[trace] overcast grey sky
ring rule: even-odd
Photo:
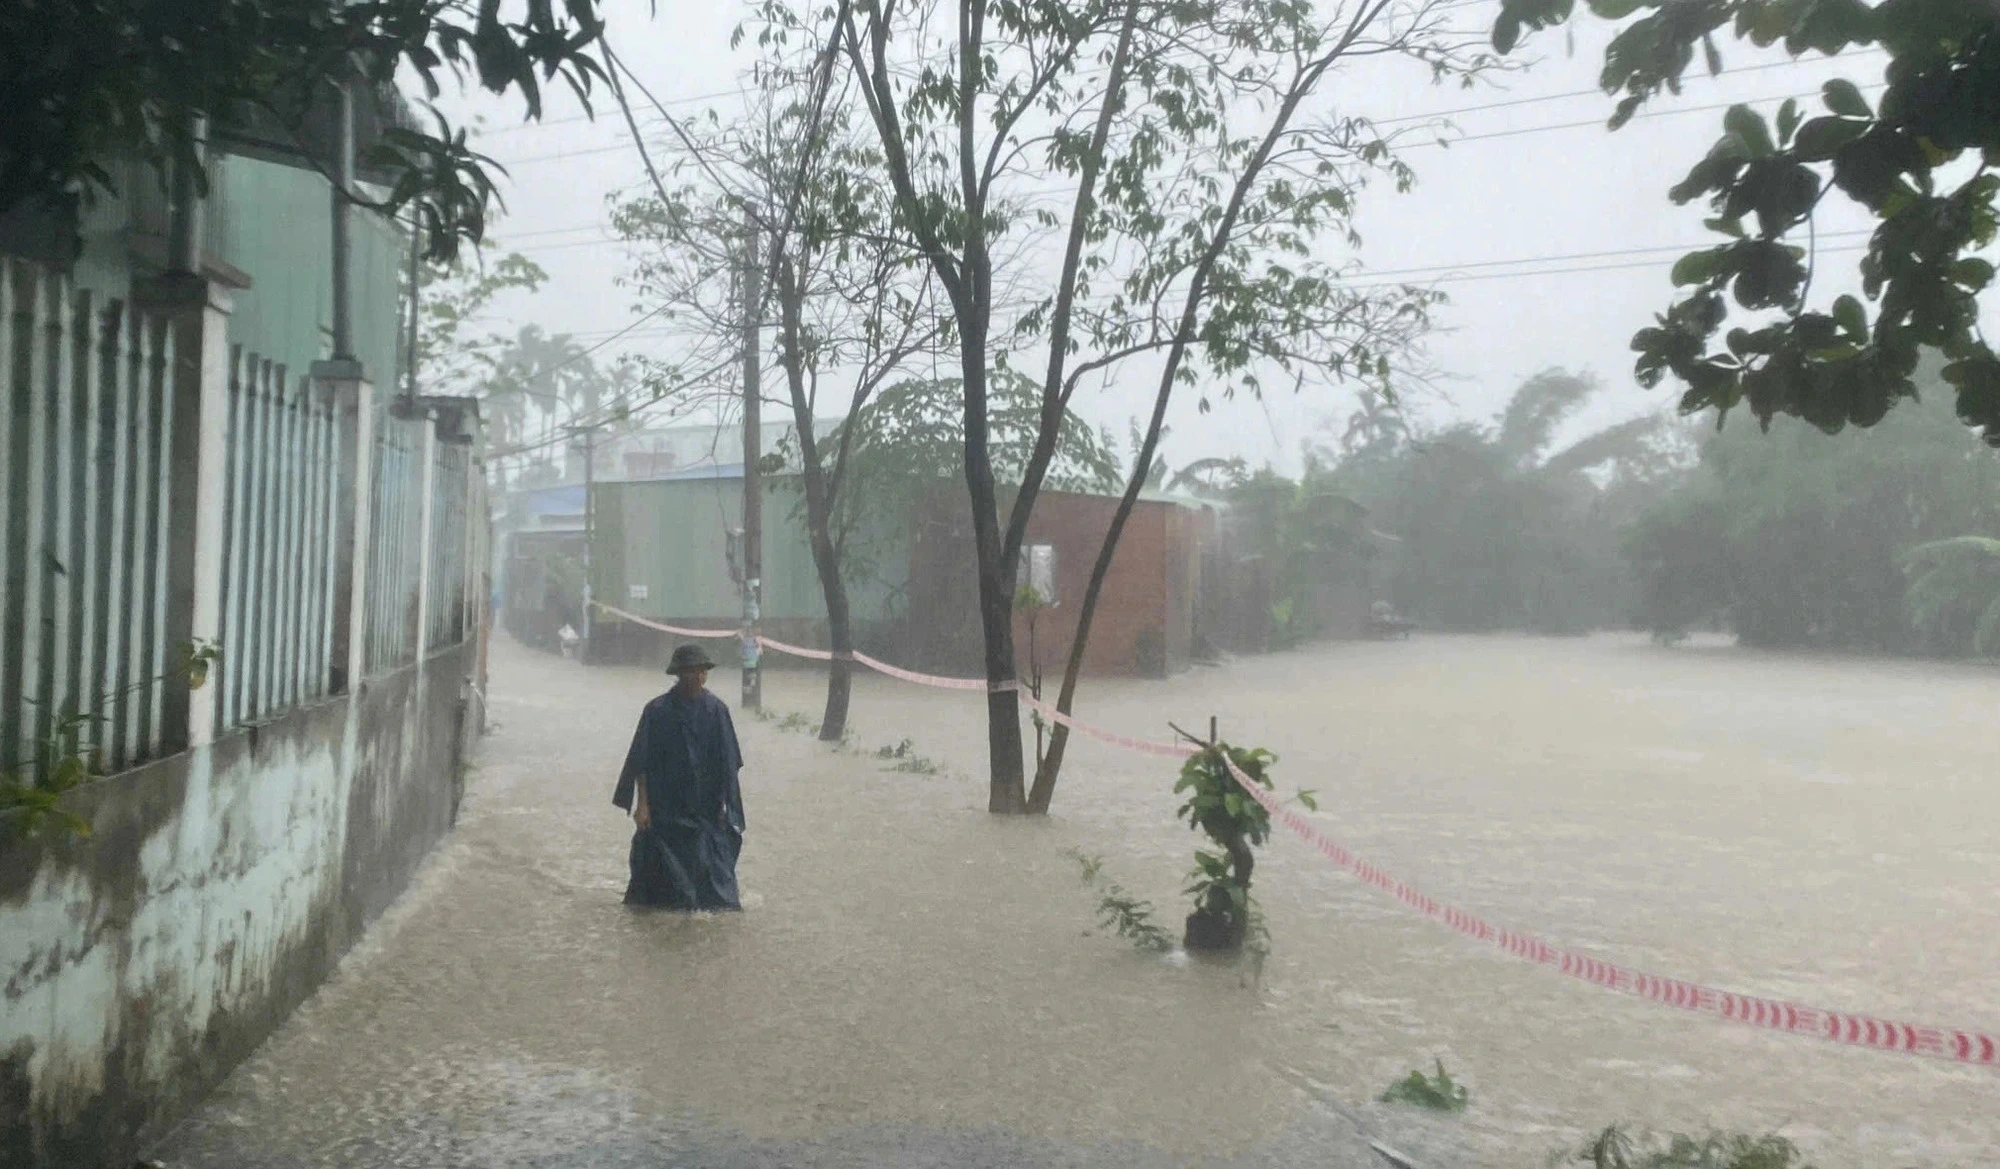
[[[1681,248],[1708,242],[1701,207],[1675,208],[1665,194],[1720,133],[1721,104],[1751,99],[1772,115],[1784,96],[1813,95],[1826,77],[1846,74],[1866,88],[1881,77],[1882,56],[1799,63],[1725,43],[1729,71],[1715,79],[1703,75],[1615,135],[1602,127],[1613,103],[1594,89],[1607,29],[1585,21],[1576,27],[1573,56],[1560,32],[1529,43],[1532,66],[1471,89],[1434,86],[1415,65],[1355,74],[1323,87],[1320,107],[1388,119],[1456,110],[1451,146],[1420,145],[1406,154],[1420,177],[1408,195],[1381,184],[1368,191],[1359,217],[1366,273],[1436,285],[1451,296],[1429,348],[1450,399],[1413,403],[1424,418],[1492,417],[1520,379],[1553,364],[1592,370],[1605,378],[1607,390],[1572,427],[1577,432],[1671,404],[1675,391],[1641,391],[1632,380],[1629,336],[1672,300],[1667,271]],[[546,124],[521,126],[518,106],[477,96],[453,106],[489,122],[479,146],[509,167],[508,212],[495,235],[502,250],[521,250],[546,268],[552,279],[540,293],[504,301],[494,312],[510,324],[535,323],[595,343],[633,320],[632,298],[615,283],[625,264],[608,228],[606,196],[645,181],[615,105],[601,105],[596,122],[580,120],[567,93],[552,96]],[[676,114],[732,110],[749,51],[731,52],[729,34],[744,10],[734,4],[661,1],[656,15],[643,0],[610,0],[607,20],[614,50]],[[1177,404],[1165,453],[1171,462],[1230,453],[1293,468],[1300,438],[1352,409],[1351,394],[1311,392],[1228,404],[1199,420],[1191,397]],[[1855,248],[1867,223],[1832,199],[1818,229],[1825,254],[1815,298],[1850,290]],[[1152,391],[1136,377],[1083,405],[1086,416],[1121,436]],[[644,326],[601,354],[661,352],[673,339]],[[1458,19],[1483,31],[1496,2],[1467,4]]]

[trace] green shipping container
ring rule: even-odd
[[[740,594],[729,573],[728,532],[741,527],[743,487],[739,477],[598,483],[594,489],[593,596],[603,604],[658,621],[697,621],[719,628],[733,627],[741,614]],[[763,618],[770,621],[824,621],[825,607],[807,536],[801,490],[796,477],[772,477],[765,481],[763,560]],[[849,540],[849,602],[857,626],[901,619],[909,564],[909,518],[872,512]]]

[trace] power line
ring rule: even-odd
[[[1411,148],[1455,145],[1459,143],[1519,136],[1536,133],[1604,126],[1605,122],[1600,119],[1590,120],[1464,135],[1444,141],[1417,144]],[[1726,110],[1738,105],[1810,98],[1815,94],[1794,94],[1775,95],[1744,101],[1726,102],[1664,110],[1643,111],[1634,115],[1632,121],[1670,116]],[[1856,88],[1866,91],[1887,89],[1886,83],[1874,83]]]
[[[1611,97],[1600,89],[1584,89],[1555,94],[1483,103],[1428,113],[1371,120],[1375,125],[1388,126],[1455,117],[1523,106],[1590,97]],[[618,143],[539,155],[503,162],[506,167],[535,165],[622,151],[629,148],[628,144]],[[1808,98],[1815,95],[1795,93],[1694,107],[1642,111],[1634,116],[1633,121],[1686,113],[1708,112],[1738,104]],[[1470,141],[1528,133],[1602,125],[1602,119],[1459,137],[1453,141]],[[1817,65],[1823,62],[1792,59],[1726,70],[1719,77]],[[665,106],[687,104],[719,95],[700,95],[692,98],[667,99],[654,103]],[[1883,82],[1860,86],[1863,90],[1887,88]],[[1882,56],[1882,51],[1869,51],[1852,56]]]
[[[1611,264],[1562,267],[1515,272],[1495,272],[1440,276],[1429,283],[1434,284],[1468,283],[1517,278],[1531,278],[1594,272],[1608,272],[1657,267],[1662,262],[1656,259]],[[1868,251],[1869,244],[1817,248],[1817,255],[1835,255]],[[1385,282],[1378,284],[1361,284],[1348,286],[1359,289],[1385,287],[1394,282]]]
[[[1439,118],[1449,118],[1467,114],[1589,97],[1603,99],[1617,96],[1600,88],[1591,88],[1561,93],[1486,103],[1423,114],[1405,115],[1392,118],[1374,120],[1374,125],[1393,125]],[[1800,68],[1808,65],[1825,64],[1794,59],[1724,70],[1716,79],[1742,74],[1757,73],[1778,69]],[[1887,55],[1885,51],[1872,50],[1847,54],[1854,57]]]
[[[1441,271],[1439,275],[1426,283],[1431,286],[1623,271],[1659,267],[1660,257],[1605,264],[1581,264],[1513,271],[1467,272],[1462,269],[1580,259],[1596,259],[1686,250],[1679,245],[1653,248],[1628,249],[1503,261],[1492,261],[1433,268],[1389,270],[1364,274],[1375,278]],[[513,457],[545,449],[564,440],[565,434],[551,434],[545,427],[546,437],[488,454],[489,460]],[[1852,254],[1868,250],[1869,244],[1817,248],[1816,254],[1822,256]],[[598,423],[613,416],[631,395],[629,390],[600,409]],[[1405,281],[1379,280],[1345,286],[1357,290],[1388,287]],[[629,416],[636,420],[650,407],[672,400],[662,397],[633,408]],[[592,348],[592,352],[628,333],[645,317]],[[1831,233],[1821,238],[1840,238],[1869,233],[1867,231]],[[659,338],[674,335],[671,330],[639,335]]]
[[[1700,242],[1458,263],[1427,265],[1357,272],[1353,276],[1371,283],[1345,285],[1349,287],[1382,287],[1391,282],[1384,278],[1435,275],[1432,283],[1445,284],[1569,274],[1594,271],[1617,271],[1658,266],[1659,259],[1715,245],[1713,241]],[[1553,264],[1570,265],[1580,261],[1649,257],[1655,258],[1608,265],[1565,266],[1551,268],[1523,266]],[[1820,233],[1820,240],[1851,239],[1872,234],[1871,228]],[[633,339],[658,339],[681,335],[678,330],[662,329],[623,334]],[[1819,255],[1865,251],[1867,245],[1818,248]],[[597,336],[595,332],[561,334],[574,338]],[[1523,269],[1514,271],[1480,271],[1501,268]]]
[[[596,114],[572,115],[554,119],[529,120],[520,124],[479,132],[475,136],[479,138],[490,138],[505,134],[510,134],[585,122],[596,124],[598,120]],[[738,88],[667,98],[661,104],[672,106],[691,105],[706,101],[733,96],[739,96],[744,92]]]

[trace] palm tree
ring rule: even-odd
[[[1655,477],[1676,463],[1664,417],[1652,415],[1613,424],[1553,451],[1558,431],[1602,386],[1593,375],[1552,368],[1529,378],[1517,389],[1491,428],[1465,422],[1409,440],[1389,475],[1388,497],[1376,510],[1404,539],[1396,589],[1398,606],[1436,625],[1470,629],[1527,627],[1546,632],[1580,632],[1624,617],[1617,607],[1622,581],[1615,536],[1627,507],[1619,485]]]

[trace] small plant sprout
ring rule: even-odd
[[[1103,871],[1105,861],[1101,855],[1085,854],[1079,849],[1071,849],[1067,854],[1080,865],[1082,884],[1095,885]]]
[[[1469,1089],[1454,1080],[1445,1069],[1441,1060],[1436,1060],[1434,1073],[1428,1075],[1420,1070],[1412,1070],[1407,1077],[1392,1084],[1379,1098],[1384,1103],[1404,1104],[1433,1111],[1452,1113],[1464,1112],[1469,1103]]]
[[[1079,864],[1083,884],[1101,890],[1098,912],[1099,924],[1132,943],[1137,948],[1148,953],[1166,953],[1174,948],[1173,935],[1152,920],[1154,909],[1151,903],[1134,897],[1120,885],[1108,881],[1104,875],[1104,861],[1101,856],[1083,853],[1080,849],[1071,849],[1067,854]]]
[[[1215,848],[1198,849],[1185,891],[1195,899],[1195,910],[1187,917],[1184,944],[1190,950],[1239,952],[1249,939],[1252,914],[1250,890],[1255,858],[1252,850],[1268,838],[1271,820],[1264,806],[1241,789],[1230,765],[1249,782],[1272,788],[1268,773],[1277,756],[1262,748],[1238,748],[1219,742],[1191,756],[1183,766],[1174,790],[1186,797],[1177,814],[1193,829],[1205,833]],[[1310,792],[1299,798],[1309,807],[1314,807]]]
[[[78,709],[74,699],[65,700],[54,713],[46,732],[24,759],[0,761],[0,813],[15,812],[14,827],[22,836],[34,836],[51,827],[79,838],[91,835],[89,820],[60,806],[65,793],[105,777],[107,764],[96,737],[105,719],[101,714]],[[167,673],[100,696],[96,703],[106,707],[122,696],[161,681],[182,677],[191,691],[201,689],[221,657],[220,642],[197,639],[176,648]]]
[[[1118,936],[1132,942],[1135,947],[1145,952],[1164,953],[1175,948],[1171,933],[1152,921],[1153,908],[1150,902],[1136,899],[1120,886],[1112,882],[1106,889],[1099,903],[1099,923],[1115,931]]]
[[[1595,1136],[1578,1151],[1570,1163],[1588,1165],[1595,1169],[1814,1169],[1791,1142],[1774,1134],[1754,1137],[1747,1134],[1712,1132],[1700,1137],[1674,1133],[1661,1139],[1636,1140],[1614,1124]]]

